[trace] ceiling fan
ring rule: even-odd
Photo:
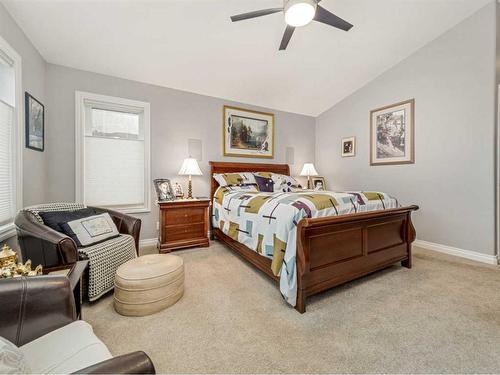
[[[284,12],[285,17],[285,21],[287,25],[280,45],[279,50],[285,50],[294,32],[296,27],[302,27],[314,20],[348,32],[353,26],[353,25],[330,12],[318,4],[322,0],[284,0],[284,4],[282,8],[270,8],[236,15],[231,17],[232,22],[235,22],[268,15],[280,12]]]

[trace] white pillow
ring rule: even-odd
[[[78,247],[89,246],[106,240],[112,238],[117,237],[119,233],[112,219],[108,213],[105,213],[97,215],[91,216],[84,218],[75,220],[65,223],[59,223],[64,232],[74,240]]]
[[[18,347],[8,340],[0,336],[0,374],[24,374],[31,373],[31,370],[22,351]]]
[[[274,192],[291,192],[295,190],[292,188],[300,188],[301,186],[299,182],[294,178],[286,175],[273,173],[271,177],[274,183]]]
[[[256,184],[255,178],[252,172],[238,172],[236,173],[229,173],[219,174],[217,173],[213,174],[214,179],[218,182],[219,185],[223,187],[226,186],[245,185],[252,184]]]

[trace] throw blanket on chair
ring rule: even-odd
[[[114,288],[114,280],[117,269],[122,264],[136,257],[135,243],[133,236],[122,234],[120,236],[95,245],[81,248],[78,249],[81,258],[89,259],[89,270],[88,297],[90,301],[96,300]]]

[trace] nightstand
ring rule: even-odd
[[[160,252],[163,253],[189,247],[205,247],[209,246],[208,232],[209,218],[209,211],[210,199],[191,199],[189,200],[181,200],[158,202],[160,210],[160,229],[158,247]]]

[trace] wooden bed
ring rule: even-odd
[[[411,244],[415,239],[416,233],[411,221],[411,213],[419,208],[413,205],[405,207],[370,212],[319,218],[306,218],[299,222],[297,229],[297,303],[295,307],[302,314],[306,309],[306,298],[338,285],[361,277],[399,262],[405,267],[412,268]],[[213,177],[213,173],[225,173],[249,171],[260,172],[271,172],[290,175],[289,166],[285,164],[269,164],[218,162],[211,161],[211,200],[219,185]],[[266,258],[226,235],[218,228],[211,228],[212,239],[217,238],[273,279],[278,280],[271,270],[271,259]],[[210,222],[212,227],[212,216]]]

